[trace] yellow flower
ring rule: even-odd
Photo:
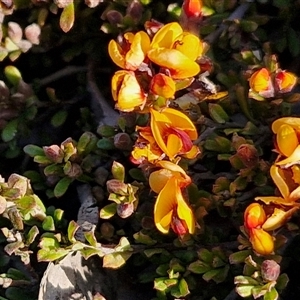
[[[170,108],[166,108],[160,112],[150,108],[151,117],[151,121],[150,126],[155,140],[158,145],[165,154],[172,160],[176,155],[181,154],[187,154],[191,151],[197,155],[200,151],[195,151],[195,147],[192,142],[198,138],[197,130],[191,120],[183,113],[177,110]]]
[[[175,176],[170,178],[160,192],[156,200],[154,211],[154,219],[157,229],[163,233],[168,233],[170,226],[176,234],[180,235],[184,235],[187,233],[193,234],[195,229],[195,221],[193,213],[191,209],[184,199],[182,193],[181,189],[178,182],[178,180]]]
[[[184,32],[179,24],[175,22],[173,22],[162,27],[154,36],[150,46],[150,49],[147,54],[150,60],[161,67],[168,69],[171,77],[175,79],[183,79],[197,75],[200,71],[200,65],[194,61],[203,53],[203,46],[198,37],[188,32]]]
[[[274,250],[274,242],[272,237],[269,233],[264,230],[260,228],[254,228],[250,230],[250,241],[254,250],[259,254],[262,255],[270,255]]]
[[[111,87],[113,99],[117,101],[116,108],[120,110],[125,112],[132,111],[138,107],[142,109],[146,101],[146,95],[142,89],[133,71],[129,71],[121,70],[115,73],[112,79]]]
[[[191,179],[181,167],[171,162],[167,161],[160,161],[156,163],[156,167],[161,167],[162,169],[152,172],[149,177],[149,184],[151,188],[154,192],[158,194],[163,188],[166,184],[169,179],[173,177],[177,179],[178,184],[181,188],[185,187],[191,183]]]
[[[250,88],[252,92],[256,93],[265,98],[269,98],[274,97],[274,88],[272,82],[271,76],[269,72],[266,68],[263,68],[253,73],[249,80],[249,82]]]
[[[174,96],[176,89],[175,83],[172,78],[164,74],[160,73],[154,75],[151,81],[150,85],[150,89],[153,94],[166,98],[174,98]]]
[[[266,220],[266,214],[262,206],[258,203],[251,203],[246,209],[244,215],[244,222],[245,226],[248,230],[261,226]]]
[[[108,50],[109,54],[115,64],[124,69],[134,71],[138,69],[144,60],[146,56],[147,51],[149,50],[150,44],[150,39],[146,32],[141,31],[135,34],[131,33],[125,33],[123,39],[120,44],[113,40],[109,41]]]
[[[300,148],[299,144],[300,124],[300,118],[292,117],[286,117],[275,120],[272,125],[272,130],[276,135],[276,147],[279,153],[280,154],[287,157],[286,159],[280,160],[275,164],[280,165],[290,165],[296,163],[300,160]]]
[[[275,77],[275,81],[276,87],[281,93],[286,93],[291,91],[296,84],[297,82],[297,77],[292,73],[286,71],[282,71],[280,70],[276,73]]]
[[[149,127],[141,127],[137,126],[138,138],[135,143],[134,149],[131,153],[132,157],[132,162],[137,164],[141,164],[144,160],[146,160],[151,163],[152,163],[158,160],[163,156],[163,152],[162,151],[157,144],[152,134],[151,128]]]

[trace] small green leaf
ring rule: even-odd
[[[40,249],[37,254],[37,258],[39,262],[43,261],[45,262],[49,262],[54,261],[58,259],[62,258],[68,254],[71,251],[66,249],[60,248],[56,248],[58,249]]]
[[[208,105],[209,113],[212,119],[216,122],[221,124],[226,122],[229,121],[229,117],[227,113],[224,110],[221,105],[214,103],[209,103]]]
[[[240,276],[235,276],[234,279],[234,284],[241,285],[253,285],[251,286],[259,285],[259,282],[253,278],[249,276],[248,276],[238,275]]]
[[[108,205],[107,205],[100,210],[100,218],[104,219],[108,219],[115,215],[117,211],[117,205],[116,203],[112,203]]]
[[[86,239],[91,246],[96,247],[97,247],[97,242],[96,238],[94,234],[94,232],[90,231],[88,232],[84,232],[85,239]]]
[[[240,23],[241,29],[245,32],[253,32],[258,28],[258,24],[256,22],[248,20],[241,20]]]
[[[31,144],[27,144],[29,145],[26,145],[23,149],[24,152],[28,155],[32,157],[39,156],[43,156],[45,155],[44,151],[41,147]]]
[[[91,257],[91,256],[98,255],[99,257],[103,257],[104,256],[103,252],[99,249],[91,248],[84,248],[80,250],[80,252],[84,258],[85,259],[87,259]]]
[[[68,112],[65,110],[61,110],[57,112],[57,113],[53,115],[50,122],[51,122],[52,126],[56,128],[59,127],[64,124],[68,115]]]
[[[204,248],[201,249],[197,252],[200,259],[204,262],[208,264],[211,264],[213,260],[213,256],[212,252],[211,252],[208,250]]]
[[[240,251],[230,254],[229,259],[230,264],[235,264],[244,263],[246,258],[247,257],[251,254],[251,250],[243,250],[241,251]]]
[[[47,176],[54,175],[61,175],[65,174],[63,172],[63,167],[60,165],[55,164],[51,164],[51,165],[46,166],[44,170],[44,174]]]
[[[76,232],[80,226],[74,221],[72,221],[74,220],[70,221],[67,232],[68,232],[68,239],[71,243],[75,243],[76,241],[75,237],[74,237]]]
[[[19,300],[21,299],[32,300],[36,299],[36,297],[32,291],[30,289],[22,287],[18,287],[10,286],[12,287],[8,287],[5,291],[5,297],[7,298],[3,298],[1,297],[0,299],[7,300]]]
[[[37,155],[35,156],[34,157],[34,162],[35,162],[42,165],[47,165],[53,163],[51,160],[44,155]]]
[[[61,209],[55,209],[53,214],[53,218],[55,222],[55,224],[60,224],[63,220],[64,211]]]
[[[188,266],[188,270],[192,272],[193,273],[198,274],[202,274],[210,270],[211,270],[211,266],[203,261],[198,260],[192,263]]]
[[[125,169],[123,165],[122,164],[115,161],[114,161],[111,169],[113,177],[118,180],[122,182],[124,182],[125,178]]]
[[[100,149],[105,150],[111,150],[115,149],[114,143],[113,139],[109,138],[104,138],[100,139],[97,143],[97,147]]]
[[[79,139],[76,147],[79,155],[86,155],[90,153],[92,151],[96,149],[97,145],[98,137],[97,139],[96,135],[91,132],[87,132],[87,131],[81,135]]]
[[[42,228],[46,231],[55,231],[55,226],[53,218],[51,216],[47,216],[44,220],[42,224]]]
[[[73,179],[68,177],[64,177],[57,183],[54,189],[54,194],[56,198],[58,198],[64,195],[68,188],[71,183],[72,183]]]
[[[62,30],[66,33],[73,27],[74,22],[75,18],[75,13],[74,4],[73,2],[64,7],[64,8],[60,17],[60,26]]]
[[[236,291],[241,297],[246,298],[252,296],[252,290],[254,286],[252,285],[240,285],[236,287]]]
[[[131,257],[132,253],[132,252],[127,251],[125,252],[118,252],[104,255],[103,260],[103,267],[108,268],[116,269],[119,268],[126,263],[127,260]]]
[[[264,296],[263,300],[277,300],[279,299],[279,295],[276,289],[274,287],[272,288],[271,289],[271,290],[267,292],[266,293]]]
[[[4,73],[7,79],[13,86],[17,86],[22,78],[22,76],[20,72],[15,66],[9,65],[10,66],[6,66],[4,70]]]
[[[111,126],[107,125],[102,125],[97,128],[97,132],[100,136],[105,137],[110,137],[114,136],[117,133],[115,128]]]
[[[1,137],[4,142],[8,142],[14,139],[17,134],[18,130],[18,127],[19,121],[16,119],[9,121],[3,129],[1,135]]]
[[[36,237],[39,233],[39,230],[37,226],[35,225],[33,226],[32,226],[27,234],[26,239],[26,244],[29,245],[34,241]]]

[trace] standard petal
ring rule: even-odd
[[[154,192],[158,194],[163,189],[167,182],[173,175],[174,174],[170,171],[166,169],[160,169],[162,170],[155,171],[150,174],[149,179],[149,183],[150,187]]]
[[[279,127],[276,137],[277,146],[279,150],[283,155],[287,157],[291,155],[299,144],[297,134],[295,130],[290,125],[284,124]]]
[[[109,55],[115,64],[119,66],[121,68],[125,69],[125,57],[122,49],[116,41],[112,40],[111,40],[108,45],[108,49]]]
[[[272,131],[276,134],[277,134],[280,128],[283,124],[289,125],[297,131],[299,131],[300,133],[300,118],[292,117],[284,117],[276,120],[272,123]]]
[[[173,43],[176,39],[183,31],[180,25],[176,22],[172,22],[167,24],[160,29],[154,36],[151,43],[151,48],[165,48],[170,49],[173,44]]]
[[[269,71],[265,68],[263,68],[253,73],[249,80],[250,88],[255,92],[259,93],[259,92],[267,90],[269,87],[271,78],[270,77]]]
[[[200,66],[195,62],[179,51],[175,49],[157,48],[151,49],[148,53],[148,58],[154,63],[164,68],[169,69],[171,77],[175,79],[184,79],[188,77],[192,77],[196,75],[200,72]]]
[[[173,48],[179,51],[189,58],[193,61],[195,61],[202,54],[203,50],[203,46],[199,38],[191,33],[185,32],[174,42]]]
[[[174,128],[177,128],[186,131],[189,136],[190,136],[191,140],[195,140],[199,137],[198,136],[197,130],[194,124],[188,116],[181,112],[175,109],[169,108],[165,108],[163,111],[164,115],[168,118],[169,122],[173,125]]]

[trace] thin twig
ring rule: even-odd
[[[242,3],[226,20],[231,21],[238,19],[242,19],[242,18],[248,9],[250,5],[250,3]],[[218,29],[210,34],[206,37],[205,36],[204,41],[210,44],[214,43],[219,36],[220,36],[223,31],[227,29],[229,25],[222,23]]]
[[[68,66],[38,81],[39,85],[42,86],[48,85],[48,84],[58,80],[64,77],[73,75],[77,73],[86,72],[88,71],[88,67],[84,66]]]

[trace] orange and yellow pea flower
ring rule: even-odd
[[[262,255],[266,256],[272,254],[274,250],[274,241],[272,236],[262,228],[255,228],[251,229],[249,234],[250,236],[250,241],[254,250],[259,254]]]
[[[274,250],[274,242],[272,236],[266,231],[262,227],[265,222],[267,218],[266,214],[262,206],[258,203],[251,203],[246,209],[244,213],[244,224],[246,229],[249,234],[249,239],[251,243],[253,248],[258,254],[263,255],[267,255],[271,254]]]
[[[270,98],[274,97],[278,93],[286,93],[291,91],[297,82],[297,77],[293,73],[285,71],[280,70],[280,69],[275,72],[275,74],[271,74],[267,68],[261,68],[252,74],[249,80],[250,90],[255,93],[256,93],[265,98]]]
[[[198,17],[202,15],[202,11],[203,5],[202,0],[184,0],[183,7],[183,9],[187,17],[191,18],[192,17]]]
[[[153,94],[166,98],[166,99],[173,98],[176,91],[176,87],[175,83],[171,77],[161,73],[159,73],[154,75],[151,81],[150,86],[150,90]]]
[[[174,159],[176,155],[184,154],[189,156],[190,153],[193,153],[194,157],[200,152],[197,146],[193,145],[192,141],[198,139],[198,134],[194,124],[185,114],[177,110],[170,108],[165,108],[160,112],[150,108],[151,120],[150,125],[152,132],[153,136],[156,142],[162,151],[168,156],[170,160]]]
[[[147,54],[149,59],[154,63],[161,67],[168,69],[171,77],[175,79],[182,79],[195,76],[200,72],[200,65],[194,61],[203,53],[203,46],[198,37],[190,33],[184,32],[179,23],[173,22],[162,27],[154,36],[150,46],[150,49]]]
[[[153,163],[163,158],[164,154],[157,144],[152,134],[151,128],[149,126],[147,127],[141,127],[137,126],[136,129],[138,133],[138,137],[136,141],[133,149],[131,153],[133,163],[140,164],[144,162],[142,161],[146,161],[150,163]]]
[[[299,141],[300,133],[300,118],[292,117],[284,117],[274,121],[272,124],[272,130],[276,136],[276,149],[278,150],[279,154],[286,157],[285,159],[276,161],[276,164],[281,166],[294,164],[300,161],[300,145]]]
[[[161,161],[156,165],[163,168],[151,173],[149,179],[149,183],[152,190],[158,194],[154,209],[154,219],[157,229],[163,233],[169,233],[170,226],[174,232],[179,235],[184,235],[188,233],[193,234],[195,229],[195,221],[193,213],[191,209],[184,199],[182,193],[182,189],[192,182],[190,178],[181,167],[168,161]]]
[[[134,71],[138,69],[145,59],[150,46],[150,39],[146,32],[142,31],[135,34],[129,32],[124,34],[122,41],[118,43],[114,40],[109,41],[108,50],[109,54],[114,63],[120,67],[127,70]]]
[[[250,90],[255,93],[256,93],[265,98],[269,98],[274,97],[274,88],[272,83],[272,79],[270,73],[266,68],[262,68],[253,73],[249,80]]]
[[[244,213],[244,223],[246,228],[249,229],[255,228],[262,225],[266,220],[266,214],[264,210],[260,204],[258,203],[251,203],[246,209]]]
[[[121,111],[127,112],[132,111],[137,108],[141,109],[144,107],[147,97],[140,85],[133,71],[120,70],[120,71],[115,72],[111,82],[111,89],[113,98],[117,103],[115,107]]]

